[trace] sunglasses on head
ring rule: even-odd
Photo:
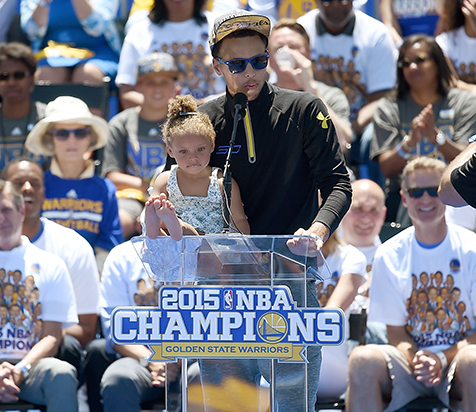
[[[25,78],[27,74],[27,72],[26,71],[22,71],[18,70],[20,71],[8,72],[4,72],[0,73],[0,82],[4,82],[9,80],[10,77],[12,77],[16,80],[21,80]]]
[[[249,63],[250,63],[254,70],[261,70],[266,68],[268,64],[269,54],[265,53],[266,54],[257,55],[252,57],[248,59],[234,59],[226,61],[218,57],[215,58],[219,63],[226,64],[232,74],[240,73],[244,71]]]
[[[417,66],[429,60],[431,60],[431,57],[430,56],[420,55],[419,56],[412,60],[407,57],[406,57],[401,61],[399,63],[399,67],[404,68],[408,68],[411,64],[415,63]]]
[[[433,187],[413,188],[411,188],[407,189],[407,192],[411,198],[419,198],[423,196],[424,192],[426,192],[432,197],[438,197],[438,186],[433,186]]]
[[[61,141],[65,141],[69,138],[70,134],[73,134],[76,139],[81,140],[85,138],[89,135],[91,131],[90,127],[84,127],[86,128],[72,129],[61,129],[53,130],[53,134],[56,139]]]

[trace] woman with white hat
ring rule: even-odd
[[[105,146],[108,136],[108,124],[104,119],[91,113],[88,107],[82,100],[68,96],[60,96],[46,106],[46,117],[38,122],[29,134],[25,143],[26,148],[33,153],[53,157],[50,169],[45,172],[45,200],[43,204],[42,216],[75,230],[86,238],[98,254],[99,251],[108,251],[123,241],[122,232],[118,215],[118,206],[115,194],[116,188],[112,182],[95,174],[94,164],[89,158],[90,152]]]

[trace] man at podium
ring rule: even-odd
[[[240,10],[234,10],[217,18],[210,36],[210,44],[215,72],[225,79],[227,87],[225,95],[204,104],[198,108],[209,116],[217,134],[215,148],[211,156],[210,165],[224,168],[233,131],[234,116],[242,105],[236,95],[246,95],[243,120],[238,123],[230,163],[230,170],[239,187],[252,235],[306,235],[315,239],[311,246],[316,252],[337,226],[349,207],[351,198],[351,187],[348,174],[332,121],[323,102],[312,94],[282,89],[266,82],[266,71],[269,55],[267,51],[270,22],[267,17]],[[277,402],[281,411],[302,411],[304,389],[296,391],[291,381],[300,373],[294,364],[277,364],[281,372],[277,381]],[[308,347],[308,359],[307,402],[309,411],[314,411],[318,384],[321,355],[319,347]],[[257,373],[267,376],[259,360],[235,361],[234,377],[240,373],[243,379],[256,380]],[[307,286],[307,306],[318,306],[314,281]],[[308,242],[300,237],[288,241],[289,248],[297,254],[302,247],[309,247]],[[321,197],[320,205],[318,201],[318,191]]]

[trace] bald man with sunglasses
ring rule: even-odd
[[[402,203],[407,209],[413,225],[390,239],[377,249],[373,264],[373,274],[370,292],[369,319],[386,323],[389,345],[368,345],[355,348],[349,358],[349,383],[347,397],[347,412],[396,411],[417,397],[438,397],[447,409],[468,411],[473,410],[476,400],[476,373],[473,366],[476,359],[476,293],[476,234],[456,225],[447,224],[445,218],[445,206],[438,197],[438,185],[446,166],[444,162],[430,157],[419,157],[410,161],[403,170],[401,191]]]

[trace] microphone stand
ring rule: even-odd
[[[231,198],[231,182],[232,174],[230,170],[231,158],[232,153],[236,137],[237,129],[239,121],[242,119],[241,110],[241,105],[236,105],[232,133],[224,167],[223,177],[224,197],[224,210],[223,210],[225,225],[224,229],[224,233],[229,233],[231,226],[230,216]]]

